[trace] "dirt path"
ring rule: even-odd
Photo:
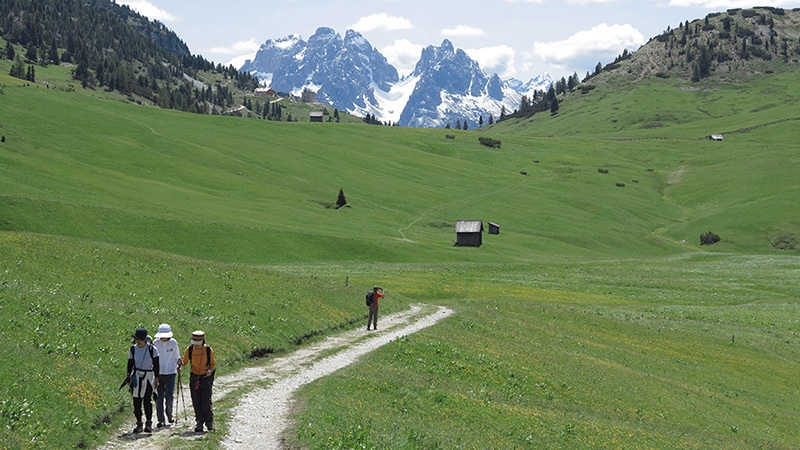
[[[411,334],[433,325],[454,313],[449,308],[420,305],[414,305],[409,310],[385,316],[380,319],[380,331],[368,332],[360,328],[331,336],[320,342],[294,352],[286,356],[268,360],[263,366],[251,367],[215,379],[214,394],[215,403],[235,391],[246,390],[256,384],[269,386],[253,388],[243,395],[238,406],[232,410],[228,433],[224,437],[222,447],[229,450],[281,449],[281,436],[288,424],[288,414],[293,393],[302,386],[353,363],[360,357],[400,337]],[[194,422],[188,392],[184,392],[187,412],[180,396],[176,390],[176,415],[179,419],[178,423],[161,429],[154,429],[153,434],[130,434],[134,422],[126,423],[114,439],[106,443],[101,449],[159,450],[173,447],[177,440],[200,440],[205,434],[193,432]]]

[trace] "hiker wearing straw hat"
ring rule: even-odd
[[[178,343],[173,337],[173,333],[169,324],[161,324],[158,328],[158,332],[153,343],[154,347],[158,350],[160,366],[156,403],[157,423],[158,428],[164,427],[167,422],[171,424],[174,423],[173,414],[173,404],[176,374],[178,369],[178,362],[180,359],[180,351]]]
[[[202,432],[204,424],[209,432],[214,428],[213,421],[212,402],[211,400],[216,363],[213,349],[206,344],[204,331],[199,330],[192,333],[191,344],[186,350],[180,365],[190,365],[190,390],[196,421],[195,432]]]
[[[137,425],[132,433],[139,433],[143,431],[149,434],[152,430],[152,405],[151,401],[153,392],[158,387],[159,361],[158,350],[147,342],[147,330],[139,327],[132,336],[136,343],[130,347],[127,368],[128,379],[130,380],[131,393],[133,398],[134,414],[137,420]],[[143,405],[147,423],[142,428],[142,409]]]

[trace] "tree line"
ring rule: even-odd
[[[125,6],[106,0],[3,0],[0,4],[0,34],[6,42],[0,56],[14,62],[9,75],[35,82],[35,66],[67,63],[73,66],[72,75],[84,88],[93,89],[101,88],[143,98],[161,107],[200,113],[213,113],[234,106],[233,89],[251,90],[258,86],[258,80],[250,74],[241,73],[234,67],[215,64],[198,55],[192,55],[184,42],[163,24],[146,19]],[[186,78],[196,78],[200,72],[221,74],[223,79],[215,86],[206,86]]]

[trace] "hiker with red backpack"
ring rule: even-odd
[[[366,304],[369,308],[368,322],[367,327],[367,331],[371,330],[370,329],[370,325],[373,325],[373,330],[377,330],[378,308],[379,299],[384,298],[383,288],[379,286],[374,286],[372,291],[368,292],[366,295]]]
[[[214,430],[212,406],[212,393],[216,363],[213,349],[206,344],[204,331],[199,330],[192,333],[191,344],[186,350],[182,359],[178,364],[190,366],[190,376],[189,385],[196,421],[195,432],[202,432],[204,424],[209,432]]]

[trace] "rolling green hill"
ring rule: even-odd
[[[559,96],[559,115],[540,113],[528,119],[517,119],[496,123],[493,128],[510,132],[544,136],[583,135],[596,136],[619,135],[662,138],[679,137],[686,138],[705,137],[713,133],[730,133],[771,122],[797,118],[797,66],[800,56],[800,9],[755,8],[745,10],[737,9],[709,15],[705,18],[683,23],[653,38],[634,53],[627,53],[590,76],[574,89]],[[704,68],[702,76],[693,74],[702,59]]]
[[[198,327],[207,331],[225,372],[250,363],[250,355],[283,352],[336,330],[363,326],[363,290],[377,282],[387,288],[386,313],[416,302],[446,304],[458,312],[439,326],[388,345],[355,366],[305,388],[289,443],[312,448],[523,448],[791,448],[796,444],[798,333],[799,204],[795,134],[800,113],[795,64],[733,84],[711,77],[695,83],[677,76],[624,79],[636,56],[593,78],[594,89],[566,94],[558,114],[504,121],[488,129],[464,131],[376,127],[355,123],[292,123],[185,113],[136,104],[116,93],[73,87],[63,66],[37,71],[39,82],[31,83],[7,76],[12,62],[0,61],[0,333],[0,423],[2,448],[95,447],[130,413],[129,398],[116,390],[123,376],[128,337],[136,327],[171,322],[180,338]],[[481,248],[455,247],[454,223],[463,219],[498,223],[500,235],[484,235]],[[222,432],[183,447],[208,448],[222,439],[229,402],[218,403]],[[711,231],[722,238],[718,244],[700,246],[700,234]],[[480,145],[479,136],[502,141],[499,149]],[[340,188],[349,204],[334,208]],[[720,132],[723,142],[706,139]]]

